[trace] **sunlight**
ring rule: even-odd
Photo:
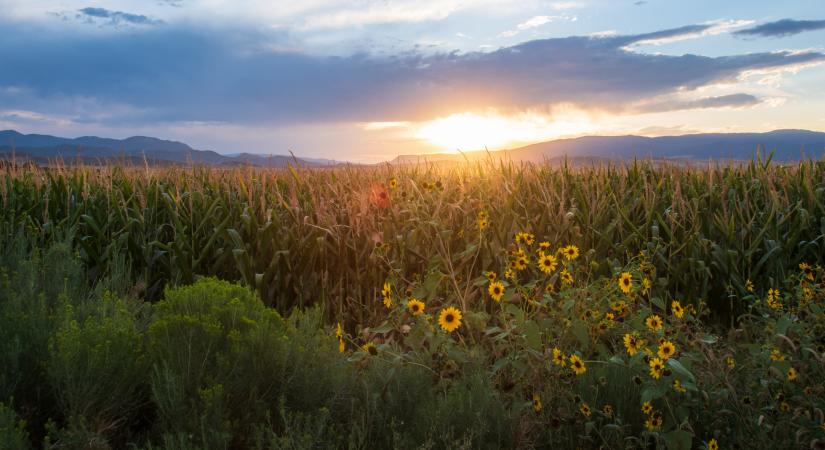
[[[423,123],[414,136],[446,151],[472,151],[486,148],[491,150],[511,147],[558,138],[583,134],[593,129],[593,124],[585,114],[566,114],[562,117],[552,117],[531,113],[524,113],[514,116],[505,116],[494,113],[485,115],[470,113],[459,113]]]

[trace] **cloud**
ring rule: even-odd
[[[544,15],[535,16],[517,25],[516,29],[503,32],[499,34],[499,37],[511,37],[515,36],[521,32],[529,29],[536,28],[551,22],[559,20],[576,21],[577,16],[561,15],[550,16]]]
[[[644,103],[637,107],[638,112],[649,113],[661,112],[692,109],[722,108],[743,108],[755,106],[761,103],[760,99],[752,95],[743,93],[732,94],[689,100],[656,100]]]
[[[163,24],[162,20],[153,19],[148,16],[119,11],[115,11],[97,7],[85,7],[73,13],[56,13],[57,16],[67,20],[73,18],[83,23],[113,26],[117,27],[122,26],[150,26]]]
[[[804,32],[825,29],[825,20],[803,20],[784,19],[763,24],[753,27],[737,31],[733,34],[740,36],[782,37],[790,36]]]
[[[775,70],[825,62],[825,54],[813,51],[785,51],[711,57],[687,54],[679,56],[641,53],[627,50],[640,42],[693,35],[706,31],[714,25],[703,24],[642,34],[542,39],[484,52],[426,54],[414,51],[384,57],[365,54],[330,57],[276,50],[280,35],[255,29],[218,29],[177,26],[150,27],[102,36],[96,33],[45,32],[34,27],[5,24],[6,37],[0,41],[0,60],[15,70],[0,71],[0,86],[15,86],[13,93],[0,90],[0,103],[5,109],[34,111],[113,125],[182,122],[217,122],[239,124],[275,124],[337,122],[398,122],[427,120],[461,111],[481,111],[494,106],[504,113],[564,103],[591,110],[621,111],[641,101],[723,82],[737,82],[744,73]],[[721,100],[706,100],[708,107],[718,107]]]

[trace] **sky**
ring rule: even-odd
[[[144,135],[183,141],[197,148],[227,153],[270,153],[361,162],[387,161],[397,155],[512,148],[535,142],[588,135],[664,135],[709,132],[766,131],[789,128],[825,131],[825,11],[822,0],[748,1],[585,0],[577,1],[430,0],[282,1],[260,0],[0,0],[0,129],[72,137],[91,135],[119,138]]]

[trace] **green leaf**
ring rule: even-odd
[[[694,375],[680,362],[676,358],[672,358],[667,361],[668,364],[674,371],[676,373],[687,379],[693,383],[696,381]]]
[[[582,347],[582,350],[587,350],[590,345],[590,338],[589,333],[586,327],[580,320],[577,320],[572,323],[571,330],[573,334],[578,340]]]
[[[529,348],[536,350],[541,350],[542,344],[541,338],[541,334],[538,327],[535,322],[528,320],[522,324],[522,330],[524,333],[525,340]]]
[[[650,302],[655,306],[656,306],[663,311],[667,310],[666,309],[664,301],[659,297],[651,297]]]
[[[643,389],[641,395],[641,401],[644,402],[651,401],[660,398],[666,394],[668,390],[669,386],[663,383],[659,383],[652,385],[648,386]]]
[[[692,447],[692,441],[693,435],[685,430],[674,430],[665,434],[664,440],[668,450],[690,450]]]

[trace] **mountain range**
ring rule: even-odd
[[[631,136],[586,136],[577,138],[552,140],[517,148],[492,152],[474,151],[456,154],[402,155],[394,159],[394,163],[410,163],[472,160],[502,157],[514,161],[544,162],[564,158],[584,160],[623,160],[635,158],[645,158],[679,160],[751,160],[759,149],[764,156],[772,152],[775,161],[791,161],[822,158],[825,153],[825,133],[803,130],[778,130],[764,133],[710,133],[655,137]]]
[[[56,160],[73,163],[79,159],[86,164],[113,163],[123,162],[132,164],[171,165],[201,164],[215,166],[230,166],[249,165],[265,167],[284,167],[290,164],[315,166],[336,164],[333,160],[298,158],[292,156],[243,153],[225,155],[209,150],[197,150],[184,143],[143,136],[135,136],[124,139],[116,139],[87,136],[76,138],[67,138],[37,134],[22,134],[13,130],[0,131],[0,159],[10,159],[14,156],[18,161],[29,160],[43,165]]]
[[[516,161],[541,162],[569,158],[575,161],[620,160],[639,158],[698,161],[707,160],[751,160],[759,149],[764,156],[771,152],[775,161],[795,161],[803,159],[821,159],[825,153],[825,133],[803,130],[777,130],[763,133],[708,133],[658,137],[628,136],[588,136],[548,141],[517,148],[497,151],[475,151],[453,154],[401,155],[389,162],[397,164],[410,164],[425,162],[444,162],[498,158]],[[57,160],[72,162],[81,160],[86,164],[115,163],[166,165],[201,164],[215,166],[235,166],[284,167],[290,164],[310,166],[327,166],[340,163],[332,160],[303,158],[283,155],[268,155],[248,153],[222,154],[213,151],[194,149],[185,143],[142,136],[114,139],[91,136],[68,138],[37,134],[23,134],[12,130],[0,131],[0,160],[13,158],[44,164]]]

